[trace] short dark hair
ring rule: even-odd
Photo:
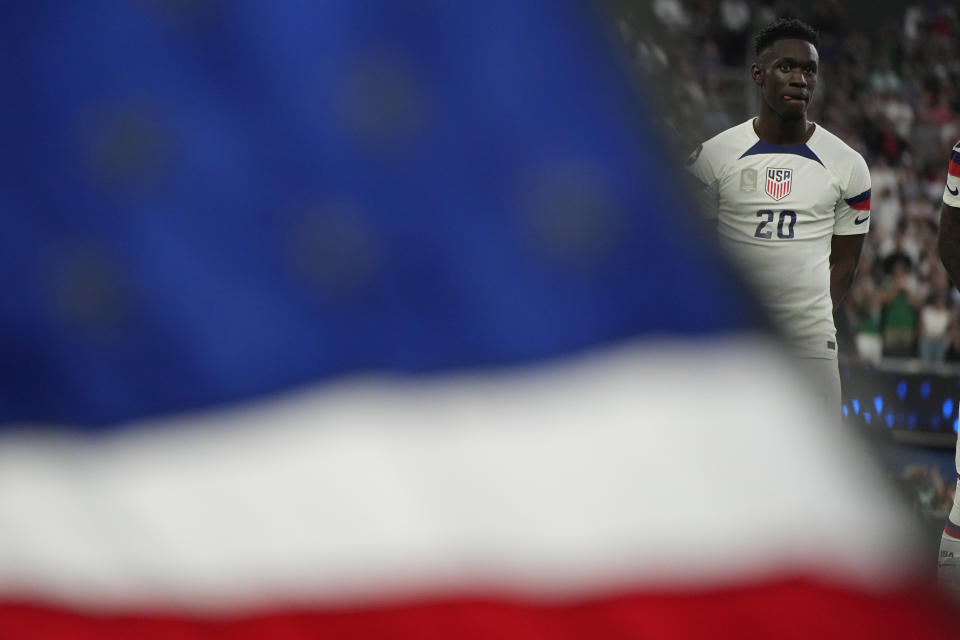
[[[756,35],[754,39],[754,49],[757,56],[775,42],[784,39],[798,39],[807,41],[815,47],[819,48],[819,35],[817,31],[801,20],[793,18],[780,18],[773,23],[762,28]]]

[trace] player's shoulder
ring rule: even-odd
[[[817,129],[807,144],[821,160],[826,168],[836,170],[848,169],[853,166],[861,166],[866,167],[866,163],[861,153],[818,123]]]
[[[749,148],[754,139],[752,119],[729,128],[717,134],[700,144],[690,157],[695,161],[701,155],[706,159],[710,160],[711,164],[721,164],[728,161],[733,161]]]
[[[715,135],[703,143],[705,148],[718,149],[733,147],[740,147],[746,144],[749,148],[756,136],[753,129],[753,118],[731,127]]]

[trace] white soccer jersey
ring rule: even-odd
[[[868,232],[871,194],[869,170],[862,156],[818,124],[806,145],[778,145],[760,141],[750,120],[727,130],[703,143],[687,160],[687,167],[704,185],[709,211],[715,212],[720,242],[756,287],[756,291],[796,351],[801,357],[836,358],[837,350],[830,292],[829,260],[832,236],[861,234]]]
[[[953,207],[960,208],[960,141],[953,148],[949,161],[946,182],[943,195],[943,202],[948,205]]]

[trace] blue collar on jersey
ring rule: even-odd
[[[780,145],[759,140],[739,157],[742,158],[750,155],[771,154],[793,154],[813,160],[824,166],[822,161],[819,158],[806,144],[792,145]]]

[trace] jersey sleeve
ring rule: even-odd
[[[842,190],[841,196],[835,208],[834,235],[854,235],[866,233],[869,229],[869,224],[871,201],[871,189],[870,174],[865,161],[861,155],[857,154],[846,185]]]
[[[698,199],[701,209],[706,217],[711,220],[715,220],[718,216],[719,198],[719,181],[711,155],[711,150],[705,148],[704,144],[700,144],[690,155],[685,162],[686,170],[694,176],[699,184]]]
[[[942,200],[947,205],[953,207],[960,208],[960,142],[958,142],[951,151],[951,155],[949,160],[945,187]]]

